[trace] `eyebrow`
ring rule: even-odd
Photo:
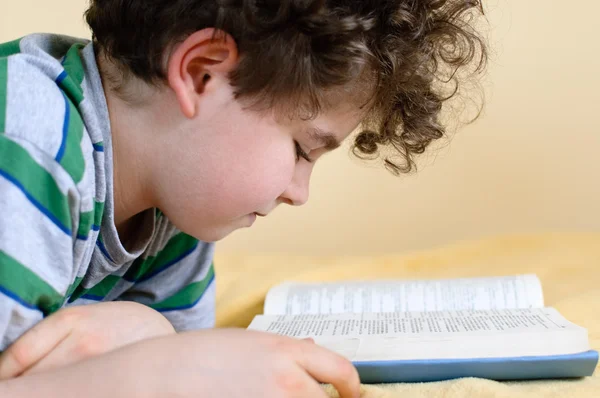
[[[327,132],[317,127],[309,129],[308,133],[311,139],[317,142],[325,147],[329,152],[341,146],[341,143],[337,139],[333,133]]]

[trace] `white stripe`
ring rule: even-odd
[[[0,351],[4,350],[15,341],[24,333],[37,323],[42,320],[43,316],[42,312],[25,307],[12,299],[0,293],[0,335],[2,338],[0,341]]]
[[[94,154],[93,145],[85,127],[84,128],[83,135],[81,143],[81,147],[85,164],[84,173],[81,180],[77,185],[79,192],[86,193],[81,199],[81,205],[80,212],[88,212],[94,210],[95,175]]]
[[[64,69],[60,62],[64,57],[72,45],[81,42],[81,39],[61,35],[39,34],[32,34],[23,38],[20,42],[21,55],[25,55],[28,61],[34,68],[39,70],[54,80]]]
[[[54,81],[38,69],[30,65],[27,61],[27,55],[18,55],[8,58],[8,70],[6,120],[5,130],[12,136],[23,138],[54,157],[58,152],[62,142],[65,111],[65,101],[60,90]]]
[[[52,175],[60,191],[63,195],[67,195],[69,191],[74,189],[74,183],[72,179],[65,169],[45,152],[40,148],[28,141],[10,134],[5,134],[5,137],[16,143],[26,150],[33,160],[46,171]]]
[[[65,293],[74,275],[72,254],[73,246],[73,240],[27,199],[24,193],[11,182],[0,175],[0,207],[2,211],[0,215],[0,249],[36,274],[61,294]]]

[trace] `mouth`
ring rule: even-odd
[[[268,215],[260,213],[257,212],[253,213],[260,217],[265,217]]]

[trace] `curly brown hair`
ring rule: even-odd
[[[431,142],[444,136],[445,129],[439,119],[443,103],[458,93],[460,71],[469,70],[469,77],[484,70],[487,58],[485,43],[473,26],[474,16],[484,13],[480,0],[90,0],[90,6],[85,15],[98,50],[115,62],[125,77],[131,74],[151,84],[160,85],[166,82],[165,60],[175,45],[194,32],[211,26],[229,34],[236,40],[241,61],[230,77],[237,98],[251,99],[254,105],[269,109],[286,104],[288,109],[301,109],[314,116],[327,106],[327,93],[352,84],[367,83],[369,95],[366,117],[354,142],[353,153],[361,158],[377,158],[383,148],[391,148],[393,153],[384,158],[385,166],[395,174],[411,171],[415,165],[414,155],[423,153]]]

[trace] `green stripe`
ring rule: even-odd
[[[114,287],[122,278],[118,276],[112,275],[108,275],[110,276],[105,277],[102,281],[86,292],[86,294],[97,296],[104,297],[109,294]]]
[[[9,139],[4,135],[0,134],[0,171],[7,174],[18,182],[28,195],[36,201],[50,218],[66,232],[71,231],[72,225],[70,209],[68,198],[61,192],[53,176],[43,168],[30,156],[28,152],[19,145]]]
[[[198,244],[198,240],[184,233],[180,233],[169,240],[164,249],[159,252],[154,256],[150,256],[144,259],[138,259],[131,267],[125,275],[124,278],[129,281],[136,281],[147,275],[151,274],[165,266],[175,261],[185,253],[190,251]]]
[[[20,44],[21,38],[10,42],[0,44],[0,133],[5,132],[6,115],[7,95],[8,71],[8,60],[6,57],[20,53]]]
[[[104,203],[100,202],[94,202],[94,210],[89,212],[85,212],[81,213],[80,218],[78,232],[78,237],[86,237],[89,235],[92,225],[100,226],[100,223],[102,219],[103,211],[104,207]]]
[[[8,58],[0,58],[0,133],[4,133],[6,124],[7,100],[8,71]]]
[[[80,215],[79,225],[78,229],[77,236],[81,238],[86,237],[86,239],[92,227],[94,216],[94,211],[89,211],[91,212],[82,212]]]
[[[77,287],[69,299],[70,303],[76,300],[85,295],[91,295],[96,296],[102,298],[106,297],[114,287],[121,279],[121,277],[113,275],[109,275],[100,282],[91,288],[87,289],[80,286]]]
[[[81,283],[83,279],[82,277],[76,277],[74,281],[69,287],[63,299],[63,301],[61,307],[65,304],[67,300],[74,292],[79,286]]]
[[[85,161],[81,146],[83,135],[83,121],[77,108],[83,99],[83,90],[81,86],[85,74],[80,54],[80,50],[85,46],[82,44],[74,44],[68,51],[63,62],[63,65],[67,75],[60,85],[69,99],[68,104],[70,112],[64,155],[60,161],[61,164],[77,184],[81,181],[85,172]]]
[[[37,308],[47,315],[57,310],[62,305],[62,297],[55,289],[26,267],[0,249],[0,285],[5,294],[8,293],[17,296],[20,302],[28,304],[28,306]]]
[[[63,62],[63,66],[68,76],[62,81],[60,85],[68,96],[74,101],[76,105],[79,105],[83,99],[83,90],[81,86],[85,75],[80,54],[80,50],[85,46],[82,44],[74,44],[68,51]]]
[[[12,41],[0,44],[0,58],[2,57],[6,57],[17,54],[21,52],[20,46],[21,38],[18,39],[13,41]]]
[[[75,280],[67,290],[65,297],[66,298],[72,295],[76,288],[79,286],[83,279],[82,277],[76,277]]]
[[[81,145],[83,134],[83,121],[77,109],[71,101],[67,101],[70,111],[66,141],[65,146],[65,151],[60,163],[73,179],[75,183],[79,183],[83,177],[85,170],[85,161]]]
[[[99,202],[95,201],[94,206],[94,224],[92,225],[101,226],[102,221],[104,209],[104,202]]]
[[[211,264],[209,271],[205,278],[201,281],[190,284],[174,295],[158,303],[151,305],[152,308],[160,311],[164,311],[189,308],[200,299],[207,289],[214,276],[214,266]]]

